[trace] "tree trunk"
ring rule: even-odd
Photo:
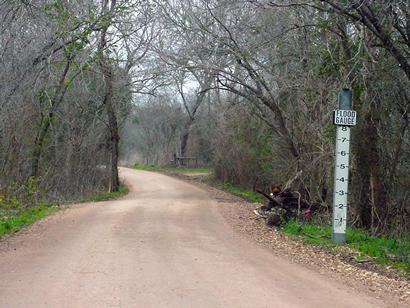
[[[51,101],[51,106],[47,116],[41,123],[40,128],[35,140],[34,144],[34,148],[32,153],[31,164],[31,170],[30,177],[37,177],[39,172],[39,163],[41,158],[46,137],[54,117],[54,112],[56,107],[62,102],[66,92],[68,86],[65,81],[70,68],[71,63],[71,59],[68,58],[63,72],[60,78],[58,86]],[[39,99],[42,100],[43,96]]]
[[[119,142],[120,138],[119,133],[117,117],[113,105],[113,74],[111,65],[107,60],[104,54],[104,51],[107,46],[107,40],[106,38],[108,29],[111,24],[111,15],[116,5],[116,1],[111,1],[111,5],[109,9],[109,0],[102,0],[103,8],[102,10],[104,14],[108,14],[109,20],[101,30],[101,35],[98,50],[101,71],[104,78],[105,86],[105,91],[103,103],[106,109],[108,120],[108,127],[110,135],[111,164],[110,169],[110,192],[119,191],[118,159],[119,155]]]
[[[191,128],[196,119],[196,114],[204,100],[206,95],[206,90],[209,86],[211,82],[212,78],[208,75],[203,83],[198,79],[201,85],[201,91],[197,94],[195,103],[191,111],[188,105],[183,97],[184,105],[188,115],[188,119],[184,127],[184,130],[181,139],[181,157],[186,157],[187,151],[188,142]]]
[[[371,118],[368,127],[368,134],[367,132],[368,143],[369,173],[370,178],[369,179],[370,185],[369,187],[371,199],[371,205],[374,216],[374,221],[371,227],[372,233],[376,234],[381,232],[385,228],[388,210],[387,207],[387,195],[383,180],[383,172],[381,168],[381,160],[378,145],[378,138],[376,122],[377,124],[377,119]],[[377,111],[373,111],[375,115]]]
[[[186,157],[187,153],[187,148],[190,131],[193,121],[189,120],[184,127],[184,131],[181,138],[181,157]]]
[[[110,184],[111,191],[118,191],[120,186],[119,181],[118,169],[119,147],[119,142],[120,138],[119,133],[117,117],[114,109],[112,103],[113,92],[111,67],[107,65],[107,70],[105,74],[104,73],[106,87],[106,91],[104,99],[104,104],[106,108],[108,119],[108,124],[110,135],[110,145],[111,155],[110,178]]]
[[[375,233],[380,232],[385,226],[387,215],[387,196],[383,181],[382,171],[380,167],[381,161],[380,155],[378,147],[377,119],[371,116],[377,114],[378,110],[374,106],[372,102],[372,106],[356,128],[357,132],[355,136],[355,145],[357,172],[357,184],[359,185],[358,196],[358,203],[357,205],[359,217],[359,225],[367,230],[371,230]],[[374,215],[372,220],[372,212]]]
[[[44,123],[44,121],[42,121],[40,129],[36,137],[32,154],[31,163],[31,171],[30,176],[32,177],[36,177],[38,176],[39,168],[39,164],[43,151],[44,143],[53,118],[53,113],[50,113],[46,119]]]

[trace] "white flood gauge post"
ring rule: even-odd
[[[342,244],[346,242],[346,232],[347,210],[348,203],[347,202],[348,193],[349,171],[350,141],[350,127],[356,125],[356,112],[352,110],[352,91],[348,89],[343,89],[339,94],[339,109],[335,110],[334,115],[334,124],[337,125],[336,140],[334,182],[333,215],[333,227],[332,238],[334,242]]]

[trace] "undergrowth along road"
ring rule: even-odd
[[[0,199],[0,209],[2,209],[0,219],[0,239],[5,235],[15,233],[28,226],[45,217],[56,212],[61,209],[60,205],[56,203],[43,203],[30,207],[24,208],[17,200],[13,199],[13,205],[12,209],[6,200]],[[119,198],[127,194],[129,190],[127,186],[121,184],[119,191],[115,192],[100,192],[77,201],[81,203],[107,201]]]
[[[194,174],[199,174],[208,175],[212,173],[212,169],[208,167],[204,167],[196,168],[180,166],[177,167],[173,166],[163,166],[156,164],[146,164],[136,163],[132,165],[129,167],[137,170],[156,171],[169,172],[173,172],[187,175]]]
[[[33,223],[55,212],[59,209],[58,205],[42,204],[22,211],[22,212],[17,215],[12,216],[8,216],[0,218],[0,238],[4,235],[17,232],[24,227]]]

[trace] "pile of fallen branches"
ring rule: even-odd
[[[320,205],[316,203],[311,203],[302,198],[300,192],[291,190],[287,184],[283,191],[280,185],[272,184],[270,194],[266,193],[256,188],[256,183],[255,181],[254,191],[262,195],[267,199],[267,203],[254,211],[257,216],[265,219],[266,224],[270,227],[278,227],[292,219],[299,219],[305,221],[309,220],[312,216],[314,212],[318,210]]]

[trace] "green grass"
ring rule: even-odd
[[[16,202],[16,208],[12,211],[4,211],[2,216],[0,216],[0,239],[3,235],[14,233],[19,231],[23,228],[59,210],[58,205],[42,204],[22,210],[20,203]],[[122,184],[119,191],[110,193],[106,192],[96,194],[88,198],[82,200],[79,202],[92,202],[105,201],[109,200],[116,199],[128,193],[128,188]],[[5,213],[9,213],[8,215]]]
[[[159,171],[163,169],[163,167],[159,165],[155,164],[146,164],[136,163],[130,166],[130,167],[134,169],[141,170],[150,170]]]
[[[179,166],[180,167],[172,166],[163,166],[155,164],[143,164],[137,163],[130,166],[131,168],[139,170],[156,171],[169,172],[173,172],[183,174],[188,174],[200,173],[209,174],[211,173],[211,169],[207,167],[196,168]]]
[[[24,227],[33,223],[38,220],[39,220],[48,215],[58,210],[58,206],[46,204],[42,204],[32,208],[29,208],[21,212],[19,215],[11,217],[4,217],[0,219],[0,238],[6,234],[14,233],[20,230]]]
[[[104,192],[98,193],[87,198],[81,200],[81,202],[95,202],[106,201],[116,199],[121,197],[127,194],[129,191],[128,187],[124,185],[120,185],[119,191],[115,192]]]
[[[359,254],[358,261],[369,258],[380,264],[393,266],[404,271],[406,275],[410,277],[410,238],[406,239],[397,239],[380,236],[371,236],[361,229],[348,228],[346,238],[347,246],[360,253]],[[292,235],[310,244],[328,247],[334,247],[338,246],[331,240],[332,229],[330,225],[326,226],[320,226],[312,224],[303,224],[295,219],[287,223],[282,229],[284,233]]]
[[[255,192],[251,191],[245,189],[231,184],[232,183],[224,182],[226,183],[221,183],[222,189],[233,194],[241,197],[253,202],[263,203],[267,200],[264,197],[259,194]]]
[[[223,182],[218,180],[213,177],[210,177],[206,180],[207,184],[208,184],[218,189],[223,190],[232,194],[243,198],[252,202],[263,203],[267,200],[264,197],[257,193],[242,187],[234,185],[228,182]]]

